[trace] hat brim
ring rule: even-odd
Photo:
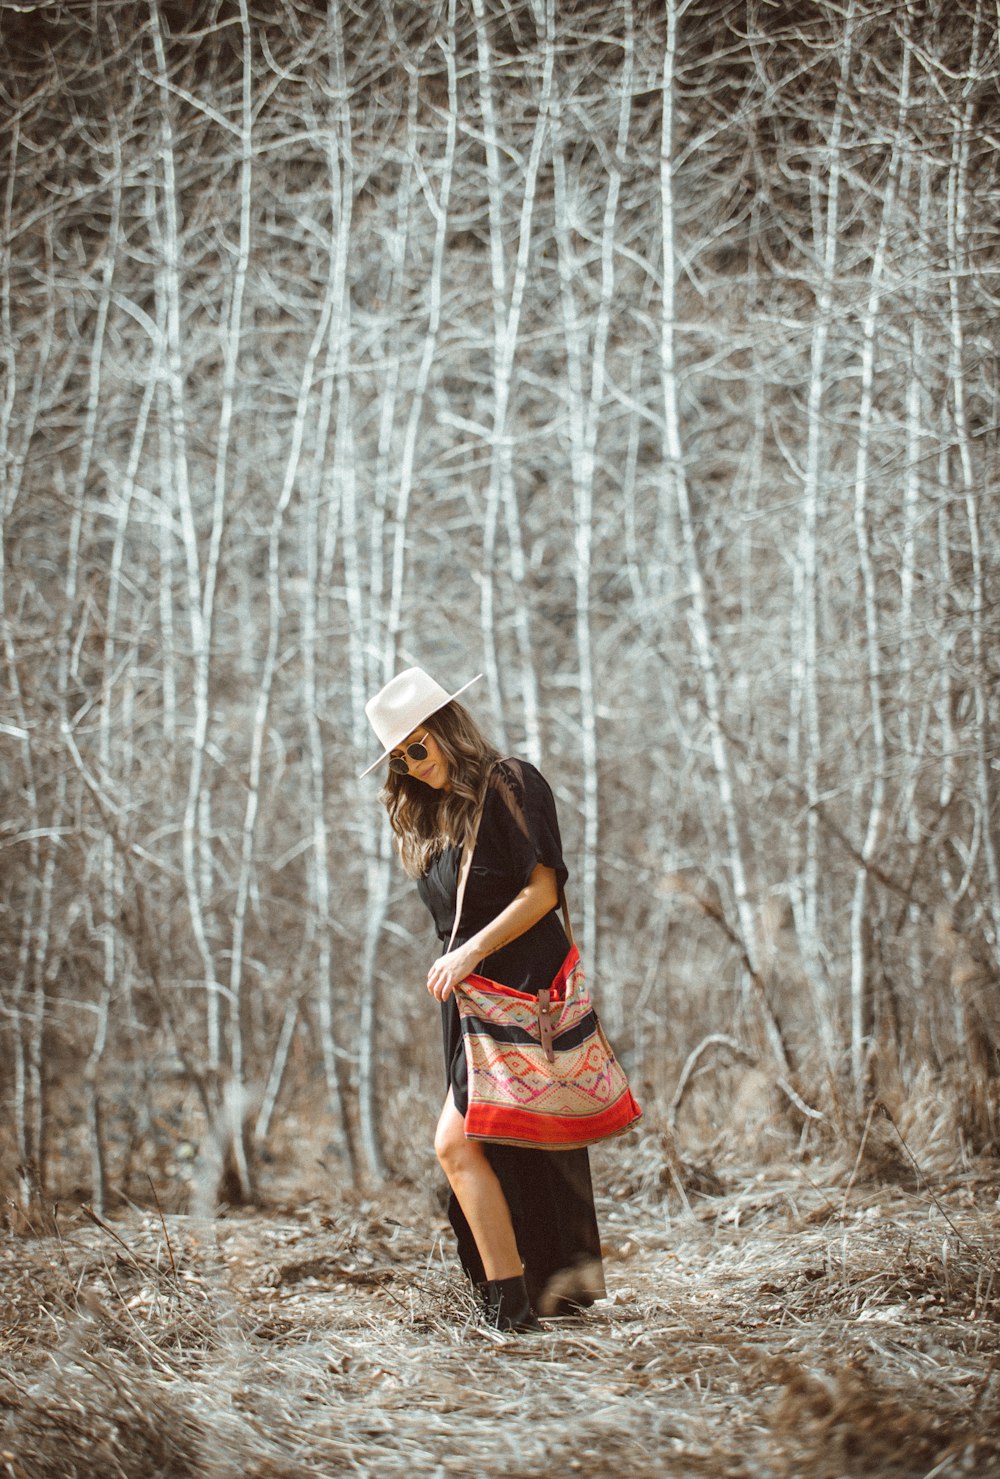
[[[420,716],[414,723],[418,724],[423,723],[442,708],[456,699],[484,675],[478,674],[462,686],[441,703],[437,705],[426,714]],[[378,759],[361,772],[358,778],[364,778],[386,761],[394,749],[407,737],[404,733],[380,755]],[[409,729],[405,733],[409,733],[413,731]]]

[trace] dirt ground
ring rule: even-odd
[[[1000,1220],[995,1166],[906,1185],[858,1178],[848,1166],[793,1164],[707,1176],[652,1159],[647,1145],[644,1161],[609,1160],[595,1164],[610,1297],[579,1318],[550,1321],[543,1337],[501,1336],[482,1327],[455,1263],[440,1199],[432,1189],[388,1188],[375,1199],[352,1196],[207,1219],[134,1209],[97,1223],[80,1209],[27,1236],[8,1233],[0,1250],[0,1474],[16,1479],[298,1479],[342,1475],[666,1476],[729,1479],[1000,1476]]]

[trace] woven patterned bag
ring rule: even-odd
[[[468,1138],[552,1149],[575,1149],[627,1131],[642,1114],[600,1024],[587,987],[576,946],[572,945],[552,989],[535,997],[473,974],[462,983],[457,998],[468,1070],[469,1093],[465,1129]]]
[[[466,1137],[512,1145],[572,1150],[626,1132],[643,1114],[600,1024],[587,987],[564,893],[560,892],[569,952],[553,983],[535,997],[473,973],[456,990],[468,1073],[468,1107],[465,1118]],[[478,815],[462,857],[450,951],[456,937],[479,823]]]

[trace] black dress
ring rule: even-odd
[[[543,1314],[590,1304],[604,1293],[601,1254],[587,1149],[541,1151],[489,1143],[484,1148],[506,1194],[530,1297]],[[498,915],[521,892],[538,863],[553,868],[561,889],[567,878],[552,791],[538,770],[523,760],[498,761],[490,780],[454,946],[465,942]],[[552,982],[570,947],[558,914],[555,910],[478,965],[479,974],[522,991],[535,992]],[[436,857],[418,884],[419,895],[431,912],[439,939],[447,949],[454,923],[461,848],[449,847]],[[467,1110],[467,1072],[457,1005],[453,994],[441,1005],[447,1079],[458,1111]],[[482,1263],[464,1214],[452,1194],[448,1208],[463,1268],[475,1283],[485,1279]]]

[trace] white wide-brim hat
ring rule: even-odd
[[[422,723],[433,714],[455,699],[483,675],[478,675],[451,694],[420,668],[412,667],[395,676],[365,705],[365,712],[384,750],[376,761],[361,773],[361,778],[372,771]]]

